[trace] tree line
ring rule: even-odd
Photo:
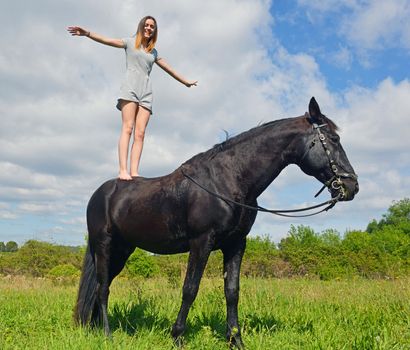
[[[9,241],[6,243],[0,241],[0,253],[3,252],[16,252],[18,249],[18,245],[17,243],[13,241]]]
[[[368,278],[395,278],[410,274],[410,198],[405,198],[392,204],[380,220],[372,220],[364,231],[355,230],[346,232],[343,236],[335,230],[329,229],[319,233],[307,226],[291,226],[287,236],[276,245],[268,236],[248,237],[246,250],[243,260],[241,273],[246,276],[283,278],[299,276],[324,279],[349,278],[358,276]],[[19,248],[15,242],[0,245],[0,274],[7,275],[20,274],[41,277],[77,277],[80,273],[85,247],[67,247],[39,241],[30,240]],[[145,278],[160,276],[176,281],[184,277],[188,254],[184,254],[160,256],[151,254],[137,248],[130,257],[121,275],[130,278],[136,277]],[[217,250],[211,254],[205,273],[205,276],[222,276],[222,254]]]

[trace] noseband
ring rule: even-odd
[[[313,129],[317,131],[317,136],[324,150],[329,162],[330,168],[333,174],[332,178],[325,182],[322,188],[318,192],[315,196],[315,199],[326,187],[331,191],[332,189],[338,191],[338,198],[343,199],[346,194],[345,188],[343,186],[342,178],[349,178],[357,180],[357,175],[353,173],[339,172],[338,166],[337,166],[327,145],[326,138],[320,129],[328,124],[323,124],[319,125],[315,123],[312,124]],[[316,136],[312,142],[308,149],[303,156],[302,159],[305,158],[309,151],[313,148],[316,143]]]

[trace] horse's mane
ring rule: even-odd
[[[308,115],[294,118],[288,118],[270,121],[263,124],[257,126],[241,133],[235,136],[229,137],[228,133],[225,131],[227,138],[226,140],[220,143],[216,144],[208,150],[197,154],[185,162],[185,164],[197,161],[208,161],[215,157],[219,153],[230,149],[238,144],[253,138],[259,135],[268,128],[277,128],[291,120],[303,118],[307,119],[311,123]],[[336,133],[338,129],[337,125],[329,118],[322,114],[323,123],[327,124],[331,132]]]
[[[194,156],[185,163],[190,163],[194,161],[204,161],[209,160],[215,157],[220,152],[228,150],[238,144],[249,139],[251,139],[258,135],[268,127],[274,126],[288,119],[281,119],[268,122],[257,126],[247,131],[245,131],[235,136],[229,137],[224,141],[220,143],[216,144],[208,150],[200,153]]]
[[[213,153],[216,151],[226,150],[239,143],[245,141],[258,135],[262,131],[268,127],[274,124],[279,124],[277,123],[283,120],[276,120],[274,121],[270,121],[252,128],[247,131],[242,132],[235,136],[231,136],[230,137],[228,133],[226,140],[220,143],[214,145],[209,151]]]

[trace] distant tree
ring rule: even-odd
[[[5,242],[0,242],[0,252],[5,252],[6,247],[4,243]]]
[[[296,227],[292,224],[288,233],[289,236],[281,240],[278,246],[282,248],[287,245],[294,246],[309,246],[316,245],[320,240],[318,235],[313,229],[308,226],[300,225]]]
[[[16,252],[18,249],[18,245],[17,243],[13,241],[10,241],[6,243],[5,247],[5,251],[8,252]]]
[[[366,229],[366,232],[371,233],[372,233],[376,232],[379,228],[379,222],[378,224],[377,220],[373,219],[368,225]]]
[[[341,243],[341,238],[340,234],[337,230],[333,229],[326,229],[326,230],[322,232],[319,238],[324,245],[334,247],[339,246]]]
[[[382,218],[379,222],[375,220],[371,221],[368,225],[366,231],[370,233],[373,233],[384,228],[386,226],[394,226],[395,229],[408,235],[410,235],[410,198],[405,198],[398,201],[393,201],[393,204],[389,208],[387,213],[383,214]]]
[[[387,224],[394,224],[401,221],[405,220],[406,221],[410,220],[410,198],[404,198],[404,199],[397,201],[393,201],[393,204],[389,207],[388,212],[388,213],[383,216]]]
[[[382,252],[394,256],[398,256],[403,259],[408,259],[408,263],[410,263],[410,235],[406,234],[401,230],[399,230],[393,225],[386,225],[381,229],[371,234],[371,241],[373,246],[378,248]]]
[[[276,255],[277,253],[277,249],[275,243],[268,237],[270,236],[257,236],[255,237],[248,237],[247,240],[246,253],[254,253],[256,256],[257,254],[264,255],[268,254]]]
[[[342,244],[348,251],[356,253],[364,251],[366,251],[372,247],[371,237],[368,232],[364,232],[355,230],[357,231],[348,231],[345,235]]]

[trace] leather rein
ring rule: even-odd
[[[265,212],[284,217],[307,217],[319,214],[334,207],[336,203],[345,197],[345,192],[341,178],[350,178],[357,179],[357,175],[348,173],[339,173],[338,169],[331,155],[331,153],[327,146],[325,135],[321,132],[320,128],[326,126],[327,124],[319,125],[315,123],[311,123],[313,128],[317,132],[317,136],[322,146],[329,161],[330,167],[334,176],[325,183],[315,196],[315,199],[326,187],[330,190],[333,189],[339,192],[337,196],[324,202],[306,208],[282,210],[274,209],[268,209],[258,205],[257,206],[253,206],[241,203],[211,190],[197,182],[194,178],[184,172],[181,167],[181,171],[184,176],[196,185],[208,193],[226,202],[251,210]],[[298,215],[290,215],[290,213],[295,213],[307,211],[319,208],[325,206],[326,207],[314,213]],[[316,138],[315,138],[305,153],[302,158],[303,159],[314,146],[316,143]]]

